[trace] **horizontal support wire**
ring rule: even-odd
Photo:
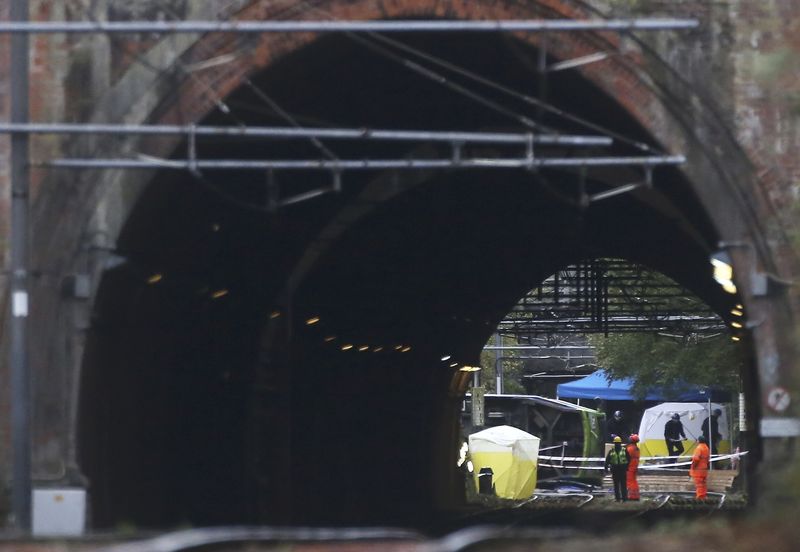
[[[405,170],[428,169],[526,169],[564,167],[652,166],[663,165],[678,165],[685,162],[685,156],[636,156],[630,157],[541,158],[466,158],[457,160],[449,159],[382,159],[360,160],[225,160],[217,159],[179,160],[154,158],[132,159],[120,159],[61,158],[32,164],[39,167],[69,169],[124,169],[221,170],[331,170],[335,171],[356,170]]]
[[[194,33],[217,32],[252,33],[332,32],[373,32],[388,33],[411,32],[497,32],[508,31],[535,32],[582,31],[638,31],[683,30],[697,28],[700,22],[695,19],[651,19],[580,20],[566,19],[523,20],[339,20],[254,21],[250,20],[226,21],[122,21],[0,22],[0,33]]]
[[[56,134],[163,135],[257,137],[281,139],[298,139],[317,138],[350,140],[413,141],[512,144],[527,144],[531,142],[542,145],[608,146],[614,142],[611,138],[603,136],[517,133],[441,131],[371,129],[367,128],[334,128],[237,126],[143,125],[49,123],[0,123],[0,133]]]

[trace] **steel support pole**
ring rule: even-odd
[[[306,170],[327,170],[340,171],[363,170],[476,169],[525,169],[546,168],[634,166],[679,165],[685,163],[685,156],[604,157],[538,158],[468,158],[456,160],[450,159],[367,159],[363,160],[345,159],[292,159],[270,160],[226,159],[201,159],[195,160],[142,157],[138,159],[128,158],[61,158],[37,164],[42,167],[68,169],[151,169],[174,170],[283,170],[287,171]]]
[[[12,509],[16,528],[27,533],[31,527],[31,452],[30,419],[31,403],[27,348],[28,282],[28,248],[29,138],[27,134],[16,134],[11,137],[11,249],[10,261],[11,285],[10,366],[12,454]],[[29,42],[27,34],[21,33],[11,36],[10,88],[11,92],[11,121],[17,123],[27,123],[29,114]],[[10,8],[10,20],[15,23],[25,23],[28,19],[28,0],[12,0]]]
[[[696,19],[654,19],[590,19],[584,20],[566,19],[516,20],[341,20],[255,21],[251,20],[213,21],[198,20],[194,21],[57,21],[22,23],[17,21],[0,22],[0,32],[7,33],[192,33],[215,32],[250,33],[333,32],[370,32],[393,33],[418,32],[548,32],[641,31],[682,30],[697,28],[700,22]]]
[[[596,135],[574,135],[514,133],[404,130],[357,128],[312,128],[245,126],[157,125],[71,123],[48,123],[10,124],[0,122],[0,133],[55,134],[138,135],[226,136],[233,137],[252,137],[276,139],[305,139],[309,138],[355,140],[400,141],[419,141],[475,143],[510,144],[526,145],[530,142],[543,145],[610,146],[613,142],[611,137]]]
[[[504,383],[502,361],[503,357],[499,349],[497,349],[496,356],[495,365],[496,387],[496,393],[502,395],[504,390],[503,391]],[[502,347],[502,336],[498,331],[495,336],[496,347]]]

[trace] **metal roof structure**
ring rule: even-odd
[[[614,259],[598,259],[567,267],[550,277],[524,297],[500,323],[498,329],[501,334],[515,337],[520,342],[528,342],[532,337],[552,334],[634,332],[656,332],[679,336],[691,334],[709,336],[726,331],[724,321],[686,289],[657,272],[636,264]]]

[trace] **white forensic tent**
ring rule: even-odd
[[[536,486],[538,457],[540,438],[514,427],[504,425],[486,429],[469,436],[469,449],[474,468],[475,485],[477,489],[479,472],[483,468],[489,467],[493,470],[492,480],[497,496],[514,499],[531,497]]]
[[[696,440],[703,432],[701,427],[709,414],[709,403],[691,402],[667,402],[645,410],[639,428],[640,447],[642,456],[667,456],[667,451],[664,435],[664,426],[674,413],[679,413],[687,439],[683,441],[684,455],[691,455],[696,444]],[[722,412],[718,421],[718,428],[722,438],[717,445],[717,453],[724,454],[729,453],[731,449],[731,435],[727,405],[716,403],[710,403],[710,412],[720,408]]]

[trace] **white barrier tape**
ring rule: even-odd
[[[576,462],[605,462],[605,458],[591,457],[565,457],[565,458],[549,456],[539,456],[539,460],[565,462],[569,461]],[[648,470],[667,470],[671,468],[683,466],[690,466],[692,462],[691,460],[651,466],[642,464],[640,459],[639,469]],[[538,466],[565,469],[604,469],[604,467],[586,466],[568,466],[556,464],[548,464],[539,462]],[[723,455],[713,455],[710,460],[712,462],[734,458],[738,458],[747,455],[749,451],[742,452]],[[646,457],[648,460],[656,458],[668,459],[670,458],[674,459],[676,457]]]
[[[595,462],[605,462],[605,457],[565,457],[557,456],[539,455],[538,458],[548,461],[552,461],[556,460],[560,461]],[[714,461],[747,455],[749,451],[743,451],[741,452],[722,455],[712,455],[710,460]],[[640,458],[640,463],[653,460],[674,460],[677,458],[684,458],[691,459],[691,457],[689,456],[674,457],[676,456],[658,457],[644,456]]]
[[[601,461],[601,462],[605,461],[605,458],[599,457],[569,457],[553,456],[539,455],[538,458],[548,461]]]

